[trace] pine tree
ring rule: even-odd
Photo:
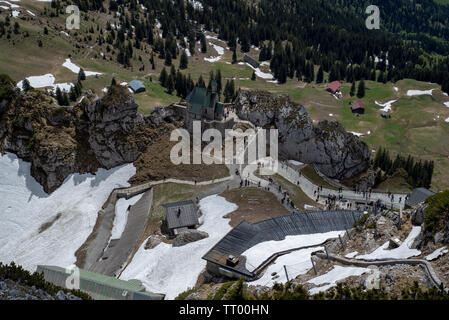
[[[199,87],[203,87],[203,88],[207,87],[205,85],[205,83],[203,79],[202,75],[200,75],[199,79],[198,77],[197,86]]]
[[[169,94],[173,94],[172,93],[174,89],[175,82],[172,75],[170,74],[167,81],[167,91]]]
[[[236,50],[234,47],[232,58],[232,64],[238,63],[237,62],[237,57]]]
[[[20,30],[20,26],[18,22],[15,22],[14,24],[14,28],[13,30],[14,34],[19,34]]]
[[[61,91],[60,87],[57,87],[56,90],[56,98],[57,102],[59,105],[63,105],[64,102],[63,99],[62,91]]]
[[[166,87],[167,86],[167,82],[168,76],[165,66],[161,71],[159,78],[160,85],[163,87]]]
[[[188,66],[188,59],[187,55],[185,51],[183,51],[183,53],[181,55],[180,60],[180,64],[179,68],[182,69],[186,69]]]
[[[352,98],[355,94],[355,82],[352,82],[351,88],[350,91],[350,95]]]
[[[382,171],[380,170],[378,170],[375,177],[374,182],[374,186],[377,187],[382,181]]]
[[[256,79],[256,75],[254,70],[251,77],[252,82],[253,81],[257,80]]]
[[[365,95],[365,84],[363,79],[361,79],[361,81],[359,83],[357,93],[357,97],[359,98],[363,98]]]
[[[70,101],[74,101],[72,102],[76,101],[77,98],[75,86],[74,86],[72,87],[71,87],[69,95]]]
[[[165,60],[164,64],[167,66],[171,66],[172,64],[172,60],[171,55],[169,51],[167,51],[165,55]]]
[[[69,106],[70,102],[69,101],[69,97],[67,93],[65,91],[63,94],[63,104],[61,105],[65,106]]]
[[[206,39],[204,35],[205,34],[201,34],[200,40],[201,46],[201,51],[202,53],[206,53],[207,51],[207,46]]]
[[[86,76],[84,71],[81,67],[78,74],[78,80],[86,80]]]
[[[32,88],[28,79],[25,78],[22,83],[22,89],[26,92],[32,89]]]
[[[320,67],[317,74],[316,82],[317,84],[321,84],[323,81],[323,77],[324,77],[323,73],[323,69],[321,65]]]
[[[111,86],[115,86],[117,84],[115,78],[116,77],[113,77],[111,82]]]
[[[222,90],[222,78],[221,71],[222,70],[218,69],[216,71],[215,79],[217,83],[217,93],[220,94],[221,94]]]

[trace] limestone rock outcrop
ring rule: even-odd
[[[274,95],[264,91],[253,90],[249,91],[242,91],[238,94],[235,104],[237,114],[242,119],[247,120],[257,126],[265,128],[277,128],[279,132],[279,154],[287,158],[309,164],[314,164],[322,173],[331,178],[340,179],[349,178],[367,170],[369,163],[370,152],[367,146],[356,136],[348,132],[335,120],[330,121],[324,120],[315,125],[302,105],[294,103],[287,94]]]
[[[112,86],[101,100],[95,95],[89,94],[78,104],[73,107],[59,107],[52,98],[36,90],[25,92],[15,91],[9,95],[7,100],[3,99],[0,117],[0,152],[11,152],[26,161],[31,162],[31,174],[43,186],[45,191],[50,193],[63,183],[64,179],[72,173],[94,173],[100,168],[108,169],[126,163],[134,162],[141,151],[169,129],[167,119],[174,122],[175,116],[168,111],[157,110],[145,117],[138,113],[138,106],[129,92],[121,86]]]

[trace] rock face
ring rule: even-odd
[[[173,241],[173,246],[176,247],[182,246],[187,244],[193,242],[206,238],[209,236],[206,232],[193,229],[187,229],[179,234]]]
[[[170,110],[164,111],[157,109],[145,118],[137,112],[138,107],[133,98],[126,89],[120,86],[111,86],[107,94],[101,99],[92,94],[87,94],[81,103],[73,107],[61,107],[56,105],[52,98],[38,91],[22,92],[14,92],[6,103],[2,102],[2,109],[0,113],[0,152],[11,152],[26,161],[31,162],[31,174],[43,186],[45,191],[50,193],[60,186],[66,177],[72,173],[94,173],[100,168],[109,169],[118,165],[135,161],[141,151],[159,136],[166,133],[171,127],[168,123],[176,121],[176,116]]]
[[[267,128],[274,127],[279,130],[279,153],[289,159],[315,165],[322,173],[329,177],[339,179],[349,178],[366,170],[369,166],[370,151],[367,146],[354,135],[348,132],[335,120],[329,121],[325,120],[321,121],[315,126],[304,107],[293,102],[288,95],[274,95],[268,92],[253,90],[255,91],[240,91],[235,104],[238,116],[258,126]]]
[[[426,204],[422,204],[413,209],[411,216],[411,221],[413,224],[414,225],[418,226],[422,225],[424,221],[425,211],[425,210],[427,206]]]

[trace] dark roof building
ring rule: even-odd
[[[137,93],[145,91],[146,89],[145,85],[140,81],[138,80],[132,80],[132,81],[128,83],[128,85],[134,93]]]
[[[203,115],[203,109],[208,108],[214,108],[216,102],[214,98],[216,94],[208,93],[206,88],[200,87],[195,87],[186,98],[187,103],[191,106],[190,112],[197,115]]]
[[[257,68],[260,66],[259,62],[258,62],[252,58],[246,55],[244,55],[243,60],[252,66],[252,67]]]
[[[192,132],[193,121],[199,120],[212,121],[222,121],[224,116],[224,104],[219,102],[219,96],[217,92],[217,84],[215,80],[212,80],[210,86],[210,90],[203,87],[194,87],[193,89],[186,98],[186,102],[187,106],[186,111],[186,117],[185,121],[189,132]]]
[[[339,92],[341,88],[341,83],[338,81],[334,81],[330,83],[329,84],[326,89],[328,91],[334,94],[337,92]]]
[[[165,209],[166,213],[164,223],[169,234],[172,236],[176,235],[181,229],[190,228],[195,228],[199,223],[198,214],[198,210],[196,204],[192,200],[184,201],[166,204],[162,205]]]
[[[357,100],[353,102],[352,101],[351,108],[352,112],[355,113],[363,114],[365,111],[365,106],[361,100]]]
[[[409,198],[406,200],[405,205],[409,207],[412,207],[417,205],[421,203],[429,197],[435,193],[425,188],[419,187],[421,188],[418,188],[414,189]]]

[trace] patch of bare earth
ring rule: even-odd
[[[230,224],[233,228],[234,227],[244,220],[251,222],[255,222],[289,214],[288,210],[280,204],[276,197],[271,192],[256,188],[241,188],[237,189],[224,191],[221,195],[228,201],[237,204],[239,208],[226,216],[226,217],[231,219]]]
[[[138,158],[134,163],[136,170],[136,174],[128,181],[133,185],[135,185],[153,180],[161,180],[164,178],[174,178],[182,180],[197,180],[198,182],[222,178],[229,175],[229,170],[224,164],[213,164],[209,165],[203,164],[181,164],[177,165],[173,164],[170,158],[170,154],[172,147],[178,143],[170,141],[170,134],[168,133],[159,138],[148,147],[145,151],[140,154]]]

